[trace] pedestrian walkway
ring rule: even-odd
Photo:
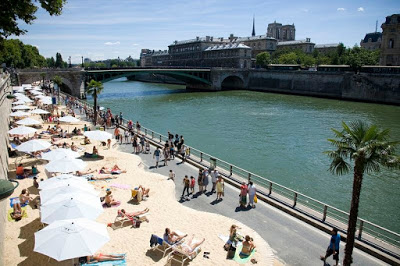
[[[243,210],[239,209],[239,190],[225,183],[225,198],[221,201],[216,201],[216,194],[209,194],[212,184],[209,184],[207,193],[196,196],[196,193],[187,200],[182,201],[181,197],[183,189],[183,179],[185,175],[196,177],[196,185],[195,192],[198,191],[197,182],[198,169],[187,163],[181,164],[181,159],[177,158],[168,162],[168,166],[163,166],[163,161],[160,162],[160,168],[154,168],[155,162],[153,155],[154,147],[152,147],[151,154],[138,154],[142,159],[144,167],[150,171],[161,174],[168,178],[169,170],[173,170],[176,174],[175,183],[176,187],[175,191],[176,195],[176,199],[186,206],[197,210],[220,214],[237,220],[257,231],[269,244],[275,251],[277,256],[287,265],[323,265],[319,258],[320,255],[324,254],[330,239],[329,235],[283,212],[263,202],[259,201],[255,209]],[[354,261],[354,265],[388,265],[374,257],[359,250],[355,249],[353,255]],[[132,153],[133,149],[132,144],[118,144],[118,149],[125,152]],[[340,262],[343,259],[345,242],[342,242],[340,249]],[[327,262],[333,264],[332,258],[328,258]]]

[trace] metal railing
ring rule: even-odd
[[[239,184],[250,179],[258,185],[257,194],[279,201],[281,203],[330,226],[334,226],[340,230],[346,232],[349,215],[348,213],[332,206],[274,182],[230,163],[185,144],[188,149],[187,158],[205,167],[209,167],[215,165],[220,174],[221,174],[233,182]],[[368,244],[379,248],[396,257],[400,257],[398,252],[400,247],[400,234],[387,229],[359,217],[357,223],[357,227],[356,238]],[[141,134],[159,145],[163,145],[169,138],[157,132],[145,127],[141,126]],[[92,108],[94,106],[85,101],[79,100],[82,104]],[[123,119],[123,124],[127,125],[128,120]]]

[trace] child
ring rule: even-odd
[[[149,153],[150,153],[150,145],[148,140],[146,140],[146,154]]]
[[[194,192],[195,182],[195,179],[192,175],[190,178],[190,187],[191,193],[193,196]]]
[[[175,174],[172,169],[171,171],[170,169],[169,174],[169,178],[166,180],[168,180],[172,179],[174,182]]]

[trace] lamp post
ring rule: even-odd
[[[82,69],[84,66],[84,60],[82,55],[81,59],[82,57]]]

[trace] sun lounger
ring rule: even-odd
[[[169,244],[169,243],[163,240],[163,238],[161,238],[155,235],[152,235],[151,238],[156,238],[157,242],[158,245],[156,245],[151,249],[156,250],[157,250],[163,253],[163,258],[166,254],[166,253],[172,250],[174,246],[180,245],[185,240],[182,240],[178,242],[173,244]]]
[[[143,199],[142,191],[141,190],[137,190],[133,189],[131,191],[131,200],[136,200],[138,203],[142,201]]]
[[[173,246],[172,248],[173,252],[170,253],[168,257],[168,261],[172,260],[177,262],[182,264],[180,265],[182,266],[188,261],[192,261],[200,252],[201,254],[201,246],[199,246],[195,249],[193,254],[190,256],[185,253],[179,248],[177,246]]]
[[[122,260],[108,261],[98,262],[94,263],[90,263],[80,264],[82,266],[115,266],[126,266],[127,264],[125,259],[120,259]],[[116,255],[126,255],[124,254],[113,254]]]
[[[127,215],[119,210],[117,211],[117,215],[114,221],[114,227],[117,228],[122,228],[125,222],[130,222],[132,223],[132,227],[136,228],[140,227],[141,221],[142,223],[143,218],[145,218],[145,214],[144,214],[137,216],[132,217]],[[115,226],[115,223],[120,223],[120,226]],[[146,214],[148,214],[147,212]]]

